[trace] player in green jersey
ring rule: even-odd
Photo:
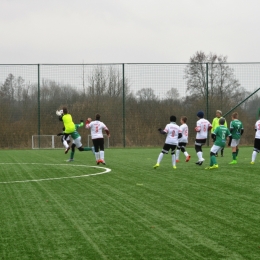
[[[230,124],[230,131],[232,135],[232,137],[230,141],[229,142],[228,146],[231,146],[232,150],[232,156],[233,160],[228,164],[237,164],[237,158],[239,150],[239,148],[238,146],[240,142],[240,139],[244,131],[243,125],[241,121],[239,120],[238,119],[238,113],[236,112],[235,111],[232,115],[232,120]]]
[[[227,137],[229,136],[231,139],[231,134],[227,127],[223,124],[225,124],[225,118],[220,118],[219,121],[219,125],[211,135],[214,142],[214,143],[210,151],[210,166],[205,168],[206,169],[217,169],[218,167],[217,161],[216,159],[216,155],[218,152],[220,150],[225,147]]]
[[[74,161],[75,146],[76,147],[77,147],[79,151],[90,151],[93,149],[90,147],[83,147],[81,141],[81,137],[77,130],[78,130],[78,128],[83,126],[83,119],[82,121],[81,119],[80,124],[76,124],[74,125],[75,129],[70,135],[73,140],[71,147],[71,150],[70,159],[66,161]],[[66,133],[64,132],[57,134],[58,136],[62,135],[66,135]]]
[[[216,116],[213,120],[212,123],[212,127],[211,132],[212,134],[219,125],[219,119],[222,118],[222,111],[218,110],[216,110]],[[224,146],[221,150],[221,156],[223,157],[224,150]],[[227,127],[227,123],[226,120],[224,126]],[[218,153],[215,155],[218,156]]]

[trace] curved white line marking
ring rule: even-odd
[[[28,180],[18,181],[0,182],[0,184],[18,183],[35,182],[44,181],[57,180],[64,179],[77,178],[94,176],[104,174],[109,172],[112,170],[109,168],[97,166],[78,165],[68,164],[52,164],[34,163],[0,163],[0,165],[11,165],[15,164],[24,165],[36,165],[55,166],[63,166],[82,167],[88,167],[95,168],[104,169],[104,171],[97,173],[90,174],[77,176],[63,177],[52,178],[40,179]]]

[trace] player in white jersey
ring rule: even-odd
[[[175,151],[176,147],[178,144],[178,139],[182,137],[181,130],[180,132],[180,128],[176,123],[176,118],[175,116],[171,116],[170,119],[170,123],[166,125],[165,129],[163,131],[160,127],[158,130],[160,133],[165,135],[166,133],[166,138],[165,143],[161,152],[157,160],[157,163],[153,166],[154,168],[155,169],[160,166],[160,163],[163,158],[164,154],[168,154],[168,153],[171,148],[172,162],[173,169],[176,169],[176,164]]]
[[[186,150],[186,148],[185,148],[188,142],[188,127],[186,123],[187,122],[187,118],[186,116],[182,116],[180,120],[181,123],[180,128],[182,135],[182,137],[178,140],[178,144],[176,152],[176,162],[179,162],[179,157],[180,151],[182,151],[186,157],[186,161],[187,163],[190,159],[190,156]]]
[[[96,163],[99,164],[99,163],[106,164],[105,162],[104,155],[104,144],[103,129],[106,133],[108,138],[109,137],[110,137],[109,129],[107,127],[104,123],[100,121],[100,114],[96,114],[96,120],[94,121],[91,120],[91,118],[88,118],[87,122],[86,120],[86,128],[91,130],[91,136],[93,144],[95,149],[95,153]]]
[[[203,157],[202,147],[206,142],[207,137],[208,135],[208,131],[211,130],[212,126],[210,122],[208,120],[204,119],[204,113],[201,111],[200,110],[197,114],[198,119],[199,119],[196,124],[195,131],[197,132],[196,136],[195,145],[195,149],[198,157],[198,161],[195,163],[200,166],[201,166],[205,159]]]
[[[254,147],[252,155],[252,159],[251,164],[254,164],[258,153],[260,152],[260,118],[255,124],[255,134]]]

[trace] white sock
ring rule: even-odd
[[[159,155],[157,162],[159,165],[160,163],[163,158],[164,154],[161,152]]]
[[[174,153],[172,156],[172,165],[175,166],[176,166],[176,157]]]
[[[180,149],[179,151],[177,148],[176,153],[176,160],[179,160]]]
[[[202,152],[197,152],[198,160],[201,161],[202,161]]]
[[[252,156],[252,162],[256,162],[255,161],[257,155],[257,152],[255,151],[253,151]]]
[[[185,150],[184,154],[186,157],[189,156],[188,152],[186,151]]]
[[[100,159],[104,160],[104,151],[100,151]]]
[[[64,140],[63,143],[64,147],[67,149],[69,146],[66,140]]]
[[[99,152],[95,152],[95,157],[97,162],[99,159]]]

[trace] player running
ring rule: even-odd
[[[208,131],[211,130],[212,126],[208,120],[206,119],[204,119],[204,113],[201,111],[200,110],[197,114],[198,119],[199,119],[196,124],[195,131],[197,132],[196,136],[195,145],[195,149],[198,157],[198,161],[195,163],[200,166],[201,166],[205,160],[203,157],[202,147],[205,143],[206,145],[206,140],[208,135]]]
[[[180,151],[182,151],[186,157],[186,162],[188,162],[189,161],[191,156],[190,156],[186,150],[186,146],[188,142],[188,127],[186,123],[187,122],[187,118],[186,116],[182,116],[180,120],[181,123],[180,128],[182,135],[182,136],[178,141],[178,145],[176,151],[176,162],[179,162],[179,157]]]
[[[97,164],[101,163],[105,165],[105,159],[104,146],[104,142],[103,129],[106,133],[108,138],[110,137],[110,133],[108,128],[107,127],[104,123],[100,121],[100,114],[96,114],[96,120],[94,121],[90,118],[87,119],[86,124],[86,128],[91,130],[91,135],[93,143],[95,150],[95,154],[96,162]]]
[[[210,166],[205,168],[205,169],[209,170],[218,168],[217,160],[216,159],[216,155],[218,152],[219,151],[225,147],[227,137],[231,138],[231,134],[227,127],[225,125],[225,118],[220,118],[219,121],[219,126],[217,126],[215,130],[211,135],[214,142],[214,143],[210,151]]]
[[[239,150],[239,148],[238,146],[240,142],[241,137],[244,131],[243,125],[241,121],[239,120],[238,119],[238,113],[236,112],[235,111],[232,115],[232,120],[230,123],[230,131],[232,135],[232,137],[229,142],[229,146],[231,146],[232,150],[232,156],[233,160],[228,164],[237,164],[237,158]]]
[[[182,137],[182,134],[180,128],[176,123],[176,118],[175,116],[171,116],[170,119],[170,123],[166,125],[165,129],[163,131],[160,127],[158,130],[161,134],[166,134],[166,138],[165,143],[161,152],[157,160],[157,163],[153,166],[154,168],[155,169],[160,166],[160,163],[163,158],[164,154],[168,154],[168,153],[171,148],[172,162],[173,169],[177,169],[176,165],[175,150],[178,144],[178,139]]]

